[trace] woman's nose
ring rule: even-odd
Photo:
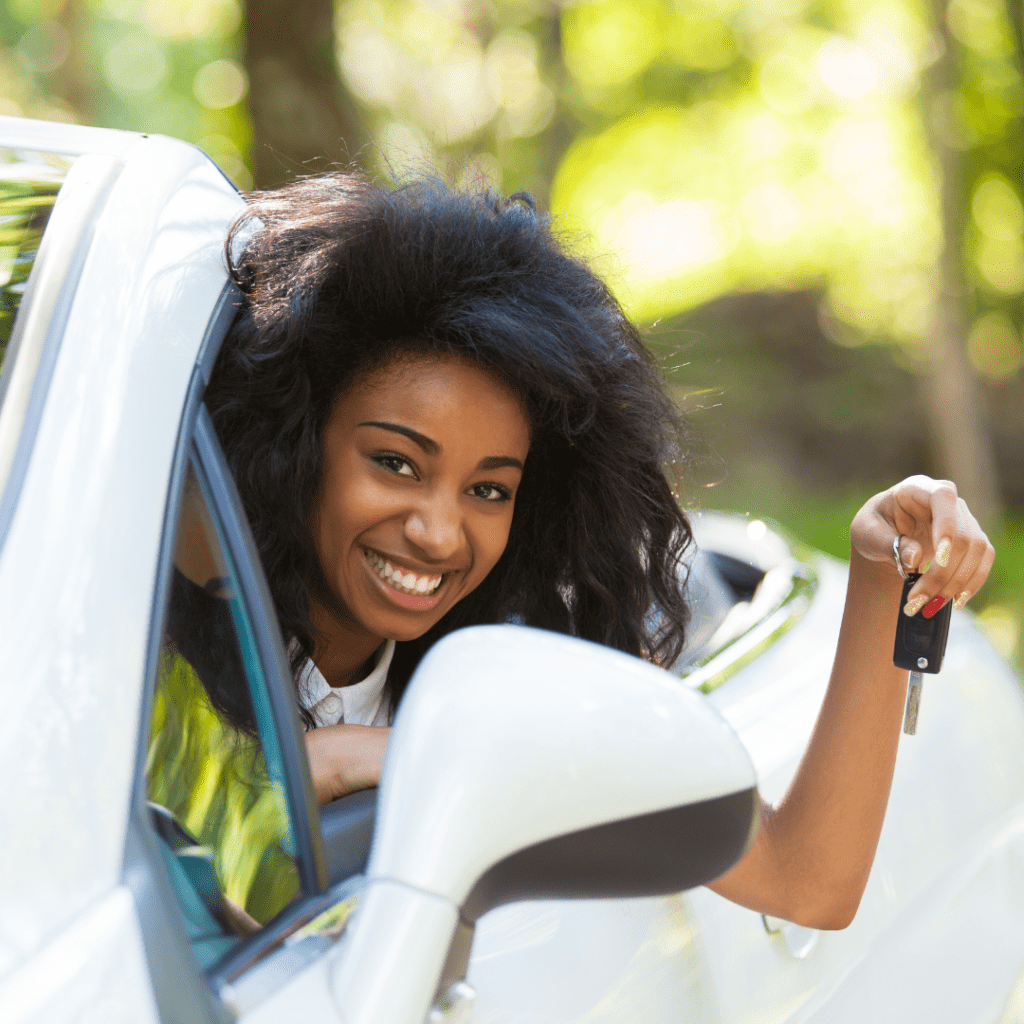
[[[406,515],[405,532],[407,539],[430,559],[439,561],[450,558],[458,552],[464,541],[462,518],[458,499],[435,494],[431,499],[418,504]]]

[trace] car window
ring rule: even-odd
[[[99,153],[61,153],[0,146],[0,395],[0,546],[4,540],[27,468],[80,275],[91,245],[93,229],[123,164],[112,155]]]
[[[5,363],[15,318],[40,246],[41,239],[58,193],[73,161],[65,155],[0,148],[0,368]],[[0,402],[4,390],[0,383]]]
[[[289,808],[285,768],[253,632],[202,468],[195,458],[189,460],[177,524],[171,578],[149,728],[146,782],[149,815],[200,966],[207,969],[282,911],[302,891],[296,859],[296,831]]]
[[[197,415],[174,493],[180,494],[168,516],[158,620],[154,624],[150,685],[141,737],[139,770],[126,855],[126,878],[136,891],[144,937],[159,1002],[171,1019],[221,1022],[225,1009],[237,1016],[260,1004],[268,995],[324,955],[343,932],[361,888],[375,804],[356,793],[319,812],[307,766],[293,683],[258,556],[208,414],[197,400],[187,404],[186,423]],[[205,974],[206,986],[196,986],[195,967]]]

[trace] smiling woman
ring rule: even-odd
[[[250,519],[291,656],[313,779],[321,802],[378,783],[391,719],[413,670],[432,643],[462,626],[513,621],[574,635],[668,666],[677,661],[688,621],[683,560],[691,532],[663,469],[678,458],[678,424],[647,348],[604,284],[583,263],[565,252],[529,199],[453,191],[433,180],[395,188],[332,174],[257,196],[228,241],[231,267],[245,300],[215,367],[206,399]],[[982,587],[995,553],[951,483],[915,476],[870,499],[851,523],[851,563],[846,607],[829,688],[804,758],[782,802],[761,807],[760,830],[748,854],[712,887],[736,902],[794,922],[827,928],[845,927],[855,913],[871,867],[892,780],[906,678],[891,662],[904,570],[931,565],[912,585],[902,615],[930,618],[951,598],[960,606]]]
[[[313,541],[328,591],[310,601],[310,618],[317,635],[313,664],[305,672],[306,681],[321,684],[302,696],[321,724],[337,727],[333,734],[320,730],[308,737],[308,750],[318,794],[325,800],[376,780],[386,731],[363,732],[359,727],[387,725],[388,717],[382,689],[395,643],[418,639],[485,579],[505,551],[531,435],[526,412],[520,400],[492,373],[464,359],[407,354],[395,358],[362,379],[337,399],[324,431],[324,480],[312,522]],[[342,693],[340,718],[329,710],[339,702],[322,684]],[[352,687],[367,664],[366,678]]]
[[[228,246],[245,302],[218,358],[206,399],[253,526],[292,661],[314,779],[321,801],[376,783],[393,712],[419,659],[437,639],[462,626],[511,620],[564,632],[671,664],[681,651],[687,617],[680,567],[691,534],[661,467],[677,456],[675,411],[664,395],[651,355],[602,282],[563,248],[530,201],[454,191],[433,180],[393,189],[346,175],[331,175],[256,196]],[[237,251],[234,240],[248,223],[260,226]]]
[[[319,667],[333,687],[350,682],[354,671],[388,639],[411,640],[421,635],[482,582],[503,554],[512,520],[515,496],[529,449],[530,433],[526,411],[512,392],[489,372],[464,360],[423,356],[392,360],[338,398],[324,432],[325,473],[313,529],[316,551],[335,601],[314,603],[312,620],[339,664]]]

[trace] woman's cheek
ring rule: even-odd
[[[482,575],[486,576],[491,571],[502,556],[507,546],[512,520],[512,510],[510,509],[499,524],[493,524],[497,528],[492,530],[486,546],[487,553],[486,557],[487,571]]]

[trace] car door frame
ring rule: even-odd
[[[328,886],[319,814],[305,752],[292,681],[272,600],[240,499],[202,398],[219,348],[236,315],[240,297],[237,287],[229,280],[213,312],[198,355],[181,418],[167,495],[149,634],[133,786],[130,801],[122,877],[134,895],[154,994],[162,1021],[186,1021],[201,1024],[226,1024],[236,1017],[224,1000],[234,982],[280,946],[283,938],[349,894],[348,890]],[[194,455],[207,479],[252,632],[258,661],[266,682],[276,734],[282,750],[289,807],[296,836],[301,895],[255,935],[243,941],[208,972],[203,972],[191,950],[182,917],[146,808],[146,763],[149,727],[173,558],[177,519],[188,462]]]

